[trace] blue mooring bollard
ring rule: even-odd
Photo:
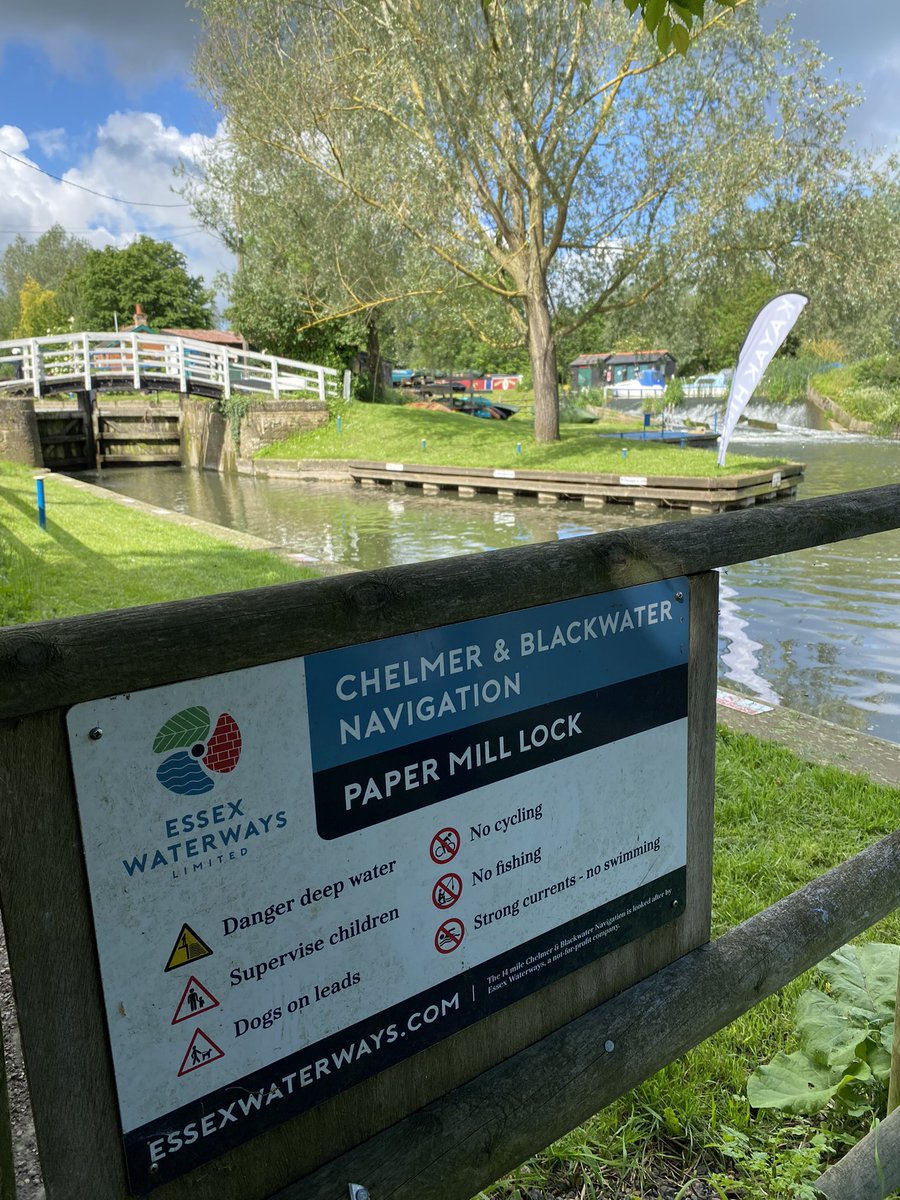
[[[40,529],[46,529],[46,514],[44,481],[41,477],[36,480],[36,491],[39,523]]]
[[[341,434],[341,417],[337,415],[336,421],[337,434]]]
[[[517,456],[521,456],[521,442],[517,442],[516,445],[516,452]]]
[[[621,452],[622,459],[624,460],[627,458],[627,454],[628,452],[626,448],[623,448]]]

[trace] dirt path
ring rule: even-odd
[[[16,1185],[16,1200],[45,1200],[45,1191],[37,1151],[30,1101],[21,1050],[4,934],[0,925],[0,1015],[2,1019],[2,1034],[13,1140],[13,1157]]]

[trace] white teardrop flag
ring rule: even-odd
[[[764,305],[755,318],[741,348],[728,397],[718,451],[718,465],[723,466],[728,442],[739,419],[769,363],[793,327],[808,300],[806,295],[793,292],[779,295]]]

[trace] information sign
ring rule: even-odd
[[[680,915],[686,899],[688,581],[676,579],[513,612],[77,705],[68,713],[68,727],[129,1179],[134,1192],[144,1193]]]

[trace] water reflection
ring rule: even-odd
[[[900,530],[732,566],[721,571],[720,675],[770,703],[774,698],[801,711],[900,742]],[[102,483],[137,498],[262,536],[294,552],[362,568],[412,562],[688,518],[687,512],[637,512],[625,506],[590,509],[579,504],[540,505],[533,500],[499,501],[488,497],[426,496],[416,489],[363,489],[334,484],[229,477],[163,468],[159,469],[104,471]],[[739,432],[732,444],[736,451],[803,460],[808,466],[801,498],[896,482],[900,448],[895,442],[807,429]]]

